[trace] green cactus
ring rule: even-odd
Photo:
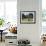
[[[3,26],[4,22],[4,21],[1,17],[0,19],[0,26]]]

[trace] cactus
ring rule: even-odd
[[[0,26],[3,26],[4,22],[4,19],[0,18]]]

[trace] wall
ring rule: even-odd
[[[18,23],[17,21],[18,25],[18,39],[29,39],[31,43],[40,43],[40,39],[41,29],[41,13],[42,7],[41,9],[42,5],[42,1],[40,0],[18,0],[17,3],[17,7],[18,13],[17,11],[18,15],[17,18],[18,16]],[[20,11],[36,11],[36,23],[34,24],[20,24]]]

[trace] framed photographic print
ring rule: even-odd
[[[20,11],[20,24],[35,24],[36,22],[36,11]]]

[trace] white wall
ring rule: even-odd
[[[40,41],[41,28],[41,15],[42,5],[42,1],[40,0],[18,0],[17,2],[18,4],[17,5],[18,9],[17,7],[18,13],[18,39],[29,39],[31,41],[29,42],[35,43],[39,43]],[[36,11],[36,24],[20,24],[20,11]]]

